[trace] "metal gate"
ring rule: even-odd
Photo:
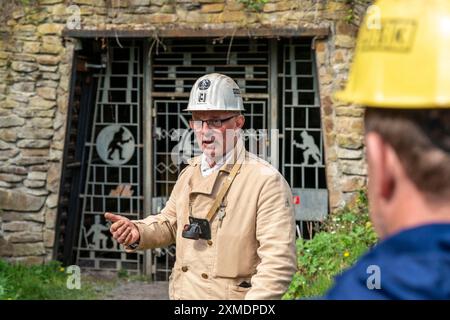
[[[248,150],[269,161],[279,168],[293,189],[299,235],[305,236],[304,225],[311,236],[312,222],[322,220],[327,213],[328,198],[325,182],[325,168],[323,160],[323,141],[321,127],[320,107],[314,59],[311,47],[311,39],[296,39],[279,41],[266,39],[242,39],[222,40],[207,39],[187,40],[173,39],[165,42],[165,50],[154,55],[152,61],[152,87],[154,142],[153,162],[154,166],[153,197],[154,214],[158,213],[163,207],[186,160],[199,154],[193,133],[189,128],[188,122],[190,114],[182,111],[187,105],[190,91],[196,79],[206,73],[217,72],[228,75],[234,79],[240,87],[243,95],[246,120],[244,136]],[[174,246],[155,252],[153,258],[154,274],[156,279],[168,279],[174,258]]]
[[[269,42],[264,40],[234,39],[232,44],[227,40],[201,39],[190,40],[172,39],[165,42],[165,50],[154,55],[152,62],[152,81],[153,85],[152,96],[153,104],[155,111],[154,126],[154,180],[153,184],[154,196],[153,202],[154,214],[160,211],[169,195],[176,181],[179,171],[184,167],[187,159],[200,154],[193,133],[189,128],[190,113],[182,111],[187,106],[190,91],[197,78],[207,73],[217,72],[225,74],[233,78],[240,86],[244,102],[246,121],[246,127],[252,129],[244,131],[244,138],[248,149],[266,159],[269,155],[267,139],[269,88]],[[154,271],[155,279],[167,279],[170,273],[175,249],[172,247],[154,252]]]
[[[143,217],[142,167],[143,150],[142,135],[142,86],[143,82],[142,65],[142,48],[133,42],[124,42],[120,47],[118,43],[107,47],[107,54],[104,58],[105,68],[94,76],[98,78],[98,82],[94,111],[92,131],[84,146],[87,150],[88,154],[87,176],[83,193],[79,195],[82,201],[81,220],[76,256],[77,264],[86,269],[126,270],[132,273],[142,273],[143,257],[141,253],[125,253],[116,241],[111,236],[108,225],[103,216],[105,212],[113,212],[127,217],[131,219],[139,219]]]
[[[188,124],[190,114],[181,110],[187,106],[190,90],[198,77],[211,72],[223,73],[235,79],[240,87],[244,101],[246,124],[244,134],[247,149],[270,162],[281,171],[293,190],[296,215],[300,236],[311,236],[313,221],[319,221],[325,217],[328,211],[319,98],[314,58],[310,39],[277,40],[237,38],[231,39],[167,39],[159,50],[150,46],[151,50],[143,54],[143,41],[122,41],[110,46],[104,59],[105,67],[96,76],[98,85],[93,116],[92,131],[84,146],[88,155],[85,184],[81,195],[81,221],[76,250],[76,263],[85,268],[119,270],[124,269],[137,273],[143,272],[144,258],[141,253],[126,254],[111,237],[103,217],[104,211],[111,211],[135,220],[145,217],[143,206],[151,200],[152,215],[160,212],[172,190],[179,173],[186,164],[186,160],[201,153]],[[154,280],[168,280],[175,258],[175,245],[151,251],[147,267]],[[151,118],[151,136],[147,128],[145,144],[152,146],[148,153],[152,161],[143,162],[143,114]],[[151,177],[151,195],[143,192],[145,169]],[[143,109],[144,83],[151,102],[145,113]]]

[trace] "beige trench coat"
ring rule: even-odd
[[[224,180],[228,175],[233,165],[229,163],[222,166],[220,170],[206,177],[202,176],[200,168],[200,157],[193,158],[181,173],[164,209],[157,215],[150,216],[145,219],[133,221],[138,227],[141,239],[137,250],[161,247],[176,243],[176,261],[169,281],[169,295],[171,299],[280,299],[289,286],[292,276],[296,272],[295,221],[290,187],[280,173],[268,163],[245,151],[242,142],[238,142],[236,149],[241,156],[242,165],[223,202],[225,215],[220,223],[217,213],[211,223],[212,239],[208,241],[187,239],[182,237],[183,226],[189,223],[189,197],[191,193],[192,215],[198,218],[205,218]],[[251,283],[250,289],[239,286],[243,281]]]

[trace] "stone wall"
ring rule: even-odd
[[[237,0],[200,0],[196,1],[178,0],[39,0],[36,6],[18,8],[0,27],[3,35],[0,41],[0,211],[0,255],[8,259],[36,263],[51,259],[52,255],[59,186],[68,102],[68,92],[74,41],[61,35],[64,29],[78,27],[82,30],[149,30],[153,37],[158,37],[159,31],[186,28],[193,30],[224,29],[292,28],[301,28],[312,30],[319,28],[330,28],[329,37],[315,41],[320,82],[323,124],[325,135],[327,170],[327,180],[330,191],[330,202],[332,209],[341,206],[355,196],[355,191],[366,184],[366,171],[363,157],[362,120],[362,109],[355,107],[350,107],[333,104],[332,95],[335,90],[341,87],[346,77],[355,41],[356,27],[344,21],[349,9],[343,0],[310,0],[268,1],[260,11],[249,10]]]
[[[331,208],[338,208],[355,201],[358,191],[366,186],[367,180],[367,170],[364,155],[364,144],[363,137],[364,131],[363,108],[355,106],[349,106],[338,102],[333,99],[333,93],[344,86],[347,78],[348,67],[352,59],[352,48],[354,47],[356,27],[346,23],[339,22],[335,25],[339,32],[334,41],[324,40],[317,43],[316,52],[319,76],[319,80],[325,148],[325,157],[327,172],[327,185],[329,190],[330,204]]]

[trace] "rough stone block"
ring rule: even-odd
[[[46,199],[42,197],[37,197],[13,190],[0,190],[0,209],[6,210],[23,211],[30,212],[37,211],[42,208]]]

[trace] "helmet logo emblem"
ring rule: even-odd
[[[206,90],[210,87],[211,83],[211,81],[207,79],[204,79],[199,83],[198,88],[201,90]]]

